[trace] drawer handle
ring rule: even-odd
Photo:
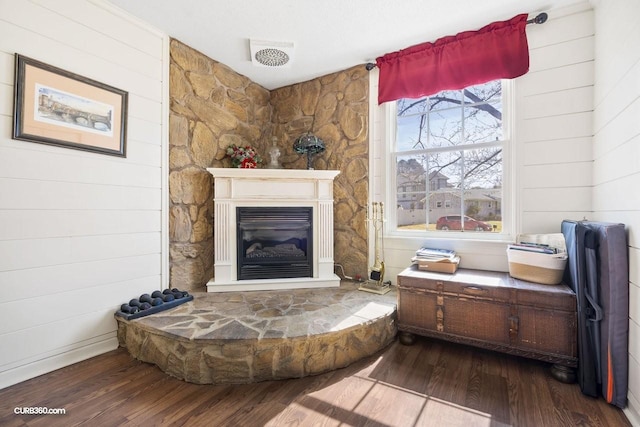
[[[487,293],[487,290],[479,287],[473,286],[468,286],[463,288],[464,292],[467,293],[474,295],[479,295]]]

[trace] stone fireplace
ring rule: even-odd
[[[340,283],[339,277],[334,273],[333,242],[333,181],[340,171],[322,170],[207,168],[214,178],[214,278],[207,283],[208,292],[238,291],[328,287],[337,287]]]

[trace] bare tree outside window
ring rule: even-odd
[[[416,99],[402,99],[397,102],[397,130],[395,151],[396,179],[396,201],[398,210],[398,229],[446,230],[457,231],[500,231],[502,224],[503,150],[505,142],[502,115],[502,82],[497,80],[459,90],[441,92],[432,96]],[[408,209],[414,211],[411,215],[401,214]]]

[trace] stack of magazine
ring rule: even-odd
[[[421,270],[441,272],[450,273],[454,273],[457,269],[461,258],[453,250],[434,248],[423,247],[416,251],[416,255],[411,259],[413,264]]]

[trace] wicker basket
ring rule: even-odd
[[[567,253],[551,254],[537,253],[511,249],[507,251],[509,266],[509,273],[512,277],[532,282],[550,285],[558,285],[562,280],[567,261]]]
[[[517,237],[517,243],[527,243],[542,244],[556,249],[557,253],[553,254],[530,252],[519,250],[507,249],[507,253],[509,265],[509,272],[512,277],[532,282],[550,285],[557,285],[562,281],[568,257],[567,257],[565,240],[563,233],[555,233],[551,234],[522,234]]]

